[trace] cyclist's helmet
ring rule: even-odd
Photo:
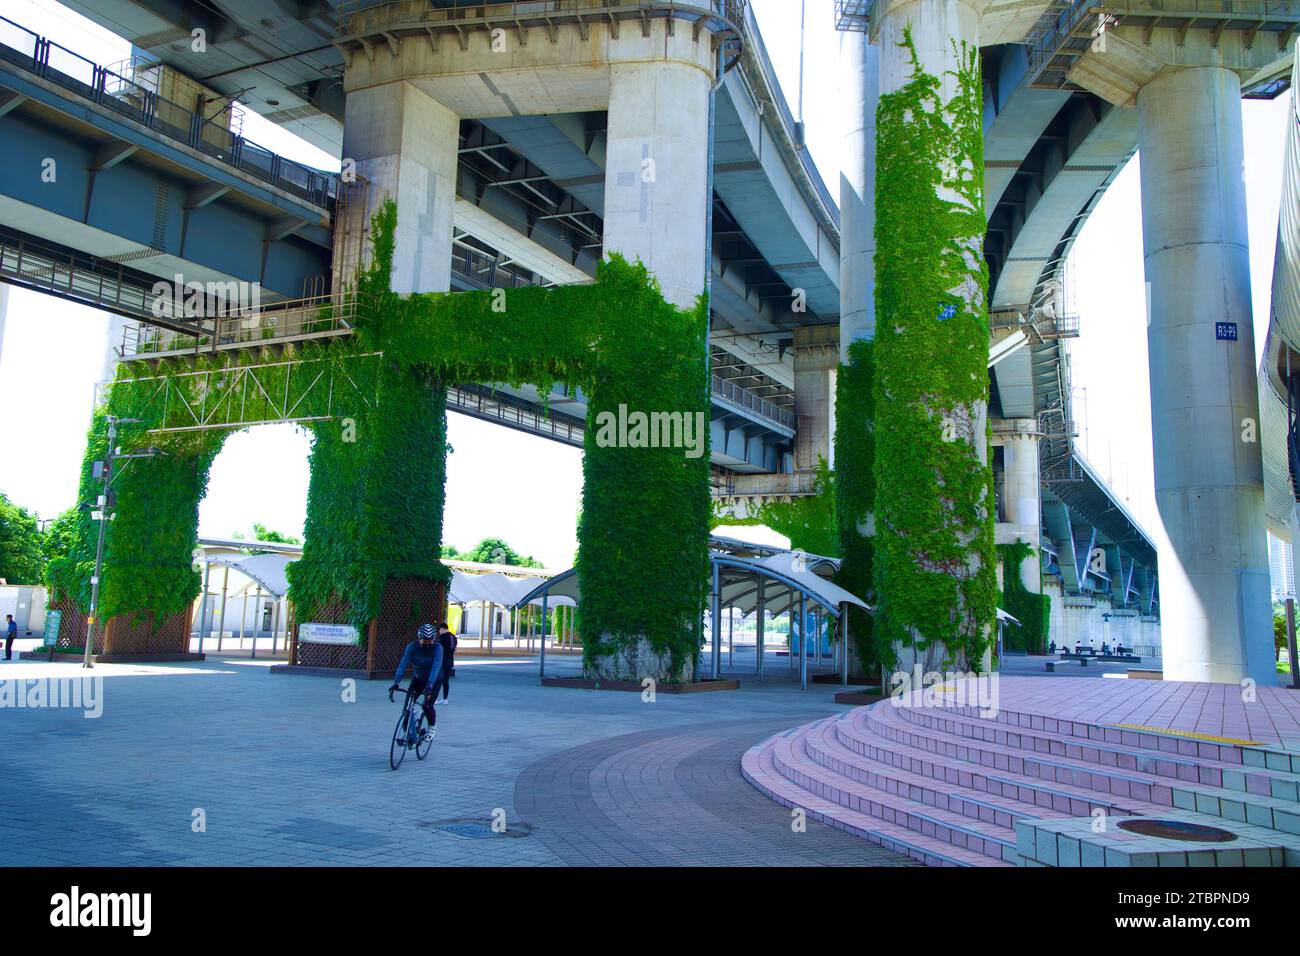
[[[419,627],[418,632],[418,639],[422,642],[430,642],[436,639],[436,632],[434,626],[428,622]]]

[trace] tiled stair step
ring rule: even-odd
[[[1013,829],[1016,819],[1072,815],[1067,801],[1061,809],[1046,801],[1041,805],[987,791],[972,779],[967,765],[958,768],[954,762],[936,763],[930,755],[881,740],[879,754],[865,755],[848,747],[839,739],[838,726],[841,720],[823,725],[804,739],[807,753],[822,767],[871,788],[997,826]],[[1090,809],[1084,804],[1079,815],[1087,815]]]
[[[1200,757],[1225,763],[1240,765],[1252,760],[1260,767],[1267,767],[1267,757],[1245,757],[1247,752],[1283,754],[1283,750],[1271,744],[1259,748],[1179,734],[1171,730],[1139,729],[1101,724],[1004,709],[999,709],[995,716],[985,720],[1024,730],[1038,730],[1110,744],[1139,748],[1187,757]],[[979,718],[979,708],[971,705],[943,709],[970,718]],[[1273,757],[1275,766],[1270,769],[1286,770],[1278,757]]]
[[[1221,787],[1300,802],[1300,777],[1287,771],[1268,769],[1192,754],[1176,754],[1166,750],[1156,753],[1141,751],[1139,739],[1152,741],[1160,734],[1125,732],[1125,740],[1134,741],[1131,746],[1110,744],[1088,737],[1029,729],[979,717],[971,708],[926,708],[904,706],[892,708],[906,721],[932,732],[987,742],[1039,754],[1061,757],[1213,787]],[[1214,744],[1212,751],[1220,756],[1226,749]],[[1159,737],[1164,741],[1178,739]],[[1238,747],[1235,756],[1242,756]]]
[[[1292,835],[1300,836],[1300,805],[1291,800],[1284,800],[1235,790],[1213,789],[1174,784],[1173,789],[1173,801],[1176,808],[1219,817],[1224,819],[1273,829]]]
[[[969,818],[893,794],[864,788],[860,783],[817,765],[807,751],[805,738],[818,724],[800,728],[801,734],[777,738],[773,758],[777,769],[782,775],[818,795],[852,809],[954,845],[979,852],[992,859],[1015,863],[1018,858],[1013,830]]]
[[[1080,737],[1006,726],[990,719],[963,716],[945,709],[905,707],[895,707],[903,720],[931,732],[986,742],[1048,756],[1065,757],[1074,760],[1214,786],[1221,785],[1223,769],[1242,769],[1216,760],[1147,751],[1105,743]]]
[[[1171,781],[1159,777],[1061,758],[1045,756],[999,745],[936,734],[932,736],[907,723],[888,706],[873,705],[853,712],[851,728],[845,732],[852,735],[860,725],[880,736],[896,742],[1005,773],[1036,778],[1099,794],[1109,793],[1116,797],[1164,806],[1172,806]],[[849,746],[853,747],[852,739],[845,739]]]
[[[1277,746],[1266,746],[1262,747],[1241,747],[1244,765],[1300,774],[1300,753],[1293,752],[1284,750]]]
[[[751,748],[742,758],[742,774],[752,785],[771,799],[789,808],[801,808],[811,818],[932,866],[951,866],[962,867],[1011,865],[946,843],[849,808],[814,794],[786,778],[777,770],[773,758],[777,737],[772,737]]]
[[[1056,815],[1089,816],[1096,807],[1105,810],[1108,815],[1148,815],[1161,812],[1161,805],[1130,798],[1117,798],[1113,793],[1033,778],[950,757],[943,756],[884,737],[846,716],[833,726],[840,745],[870,766],[873,762],[888,765],[890,775],[902,771],[928,778],[927,788],[936,788],[942,793],[951,793],[956,787],[966,791],[975,803],[988,802],[999,806],[1016,816],[1042,817]]]

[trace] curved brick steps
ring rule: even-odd
[[[785,806],[802,809],[811,818],[854,834],[889,849],[906,854],[927,865],[968,867],[1011,864],[913,829],[885,817],[885,804],[868,796],[854,795],[853,799],[836,783],[832,775],[797,773],[792,779],[790,767],[794,758],[794,741],[800,745],[808,727],[800,727],[768,739],[750,749],[742,758],[742,773],[749,782],[773,800]],[[775,755],[779,749],[784,755],[779,767]]]
[[[756,745],[741,760],[745,777],[769,797],[787,806],[802,808],[812,817],[933,865],[1157,865],[1243,865],[1295,865],[1300,862],[1300,771],[1290,753],[1277,744],[1258,746],[1187,731],[1136,730],[1044,716],[1016,708],[1016,699],[987,720],[974,709],[922,703],[914,694],[898,705],[888,700],[798,727]],[[1208,851],[1157,838],[1137,838],[1113,822],[1147,815],[1233,829],[1241,842]]]
[[[1064,765],[1095,764],[1133,779],[1166,778],[1152,781],[1150,794],[1138,783],[1133,796],[1172,806],[1168,790],[1223,789],[1300,802],[1300,790],[1295,772],[1253,764],[1254,759],[1272,755],[1269,750],[1224,743],[1198,741],[1173,735],[1094,726],[1088,734],[1073,732],[1081,726],[1075,722],[1057,721],[1058,730],[1032,729],[1030,722],[1042,728],[1043,718],[1009,712],[995,720],[982,718],[968,709],[894,707],[903,720],[920,728],[922,734],[964,738],[977,743],[1045,758],[1049,762],[1059,759]],[[1019,717],[1023,725],[1012,722]]]
[[[925,748],[926,743],[943,750],[945,742],[912,735],[909,728],[890,728],[887,713],[876,714],[871,718],[861,709],[845,716],[835,726],[842,743],[864,759],[885,765],[893,772],[903,770],[924,775],[934,781],[934,786],[947,791],[958,789],[982,800],[1003,799],[1016,809],[1012,816],[1090,815],[1097,807],[1112,815],[1143,815],[1160,810],[1159,805],[1071,784],[1027,776],[1004,765],[1000,771],[991,763],[970,760],[971,753],[954,744],[952,754],[941,754]]]
[[[935,776],[911,761],[924,759],[902,752],[903,748],[889,747],[878,755],[866,756],[845,744],[839,734],[843,719],[815,724],[804,737],[805,752],[819,766],[876,790],[908,800],[925,807],[927,814],[933,811],[965,818],[961,820],[945,818],[943,822],[960,826],[972,826],[972,821],[978,821],[977,834],[1014,843],[1014,823],[1017,818],[1067,815],[997,794],[956,789],[948,784],[943,776]]]

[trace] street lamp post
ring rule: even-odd
[[[91,510],[92,519],[98,517],[99,525],[95,565],[91,581],[92,588],[86,642],[82,668],[93,668],[93,651],[95,631],[99,621],[98,607],[107,521],[111,520],[110,511],[110,485],[114,477],[113,463],[117,460],[152,457],[160,452],[151,448],[142,453],[122,455],[118,453],[115,445],[118,424],[139,422],[139,419],[131,419],[108,415],[107,420],[107,449],[103,461],[98,463],[102,469],[103,486],[97,502],[98,511]]]
[[[102,492],[98,499],[99,510],[98,515],[99,525],[95,566],[91,581],[92,586],[86,643],[84,650],[83,668],[93,668],[93,651],[95,631],[98,620],[98,599],[108,512],[109,488],[111,477],[117,419],[111,415],[108,419],[107,440],[107,451],[102,465],[103,481]],[[96,515],[92,510],[92,518]]]

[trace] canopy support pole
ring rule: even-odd
[[[547,612],[549,596],[549,591],[543,591],[542,616],[542,627],[540,645],[539,677],[544,679],[545,675],[546,640],[545,625],[545,621]]]
[[[848,603],[841,603],[840,608],[840,637],[839,637],[842,671],[842,686],[847,687],[849,682],[849,607]]]
[[[764,621],[766,615],[765,606],[765,587],[766,579],[760,576],[759,580],[756,610],[756,672],[759,679],[763,679],[764,673],[765,644]]]
[[[712,675],[714,680],[720,679],[721,673],[721,606],[719,580],[720,576],[718,567],[715,562],[712,566],[711,624],[712,650]]]
[[[800,636],[800,680],[801,690],[807,690],[807,674],[808,662],[806,624],[807,615],[806,604],[806,596],[802,591],[799,596]]]
[[[221,652],[224,630],[225,614],[228,594],[229,574],[229,565],[225,565],[223,577],[223,589],[217,638],[218,642],[218,652]]]

